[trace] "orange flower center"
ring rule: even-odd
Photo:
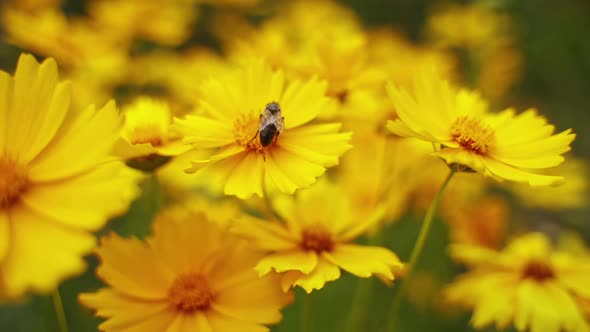
[[[451,127],[451,135],[455,141],[464,148],[478,154],[486,154],[489,150],[490,146],[494,143],[495,137],[494,131],[490,128],[484,125],[478,120],[466,116],[462,116],[455,121]]]
[[[554,278],[555,276],[554,272],[551,266],[543,262],[537,261],[531,261],[526,264],[523,269],[521,274],[523,279],[532,279],[536,281],[540,282],[545,280]]]
[[[161,146],[165,143],[166,139],[164,136],[164,133],[161,133],[159,128],[155,125],[152,126],[148,125],[140,126],[133,129],[132,134],[130,138],[130,143],[133,145],[140,144],[144,144],[148,143],[155,147]]]
[[[243,113],[234,121],[233,128],[233,132],[236,142],[240,145],[248,149],[253,150],[259,152],[263,152],[264,148],[260,142],[257,132],[258,127],[260,119],[251,113]]]
[[[169,290],[168,297],[171,304],[179,311],[185,313],[192,313],[196,311],[208,309],[213,299],[213,295],[205,278],[199,274],[189,274],[179,276],[173,283]]]
[[[13,159],[6,155],[0,157],[0,210],[9,207],[17,202],[22,194],[24,193],[30,184],[27,175],[26,170],[23,166],[19,164]]]
[[[326,251],[332,251],[334,244],[331,235],[324,228],[320,227],[311,227],[303,230],[300,244],[301,248],[307,251],[314,251],[320,253]]]

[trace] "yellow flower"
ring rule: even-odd
[[[449,300],[463,305],[474,310],[471,322],[478,329],[495,322],[498,329],[503,329],[513,322],[518,331],[528,330],[532,332],[576,332],[589,331],[589,327],[576,301],[590,299],[590,262],[587,257],[580,258],[562,251],[553,251],[547,238],[539,233],[531,233],[515,239],[503,251],[498,252],[477,246],[457,245],[452,247],[452,253],[454,257],[470,266],[471,271],[460,277],[447,289],[446,294]]]
[[[533,171],[558,166],[565,159],[560,155],[570,150],[569,144],[576,138],[570,129],[554,135],[554,126],[550,124],[534,110],[530,109],[518,115],[510,109],[495,114],[487,112],[487,105],[474,93],[463,90],[455,91],[447,83],[431,73],[430,75],[421,75],[415,83],[415,98],[403,89],[389,85],[389,93],[399,117],[397,121],[388,121],[387,126],[389,130],[398,135],[418,138],[434,144],[437,150],[432,154],[441,158],[449,164],[459,164],[499,180],[509,180],[517,182],[526,182],[533,186],[550,185],[563,181],[562,177],[537,174]]]
[[[182,137],[176,132],[170,128],[170,124],[172,116],[167,103],[148,97],[139,97],[131,104],[123,108],[125,119],[124,125],[121,132],[121,138],[115,148],[115,154],[125,160],[136,158],[152,158],[155,156],[171,156],[178,155],[188,150],[187,146],[182,143]]]
[[[102,261],[96,272],[109,286],[94,293],[80,294],[80,301],[86,306],[95,309],[98,316],[108,319],[98,327],[102,331],[141,331],[145,332],[206,331],[217,332],[240,331],[269,331],[261,324],[273,324],[282,320],[280,309],[292,300],[292,293],[286,293],[281,290],[278,276],[272,274],[259,278],[253,268],[261,253],[250,248],[245,242],[206,219],[205,215],[197,212],[165,213],[155,219],[153,235],[144,243],[134,238],[125,239],[113,234],[102,239],[97,254]]]
[[[85,266],[82,256],[93,248],[96,241],[90,232],[101,228],[109,217],[125,211],[129,203],[137,193],[135,183],[139,176],[119,162],[108,161],[111,150],[118,137],[121,119],[113,102],[98,111],[92,105],[81,112],[70,110],[70,86],[68,82],[59,83],[56,63],[51,58],[39,65],[31,55],[21,55],[14,78],[4,72],[0,73],[0,293],[9,297],[19,296],[30,289],[39,292],[48,292],[53,290],[59,282],[84,270]]]
[[[225,184],[224,194],[246,198],[254,194],[263,196],[263,182],[274,185],[281,192],[292,193],[298,188],[309,186],[329,167],[338,164],[339,156],[349,149],[350,133],[339,133],[339,123],[308,124],[330,105],[325,95],[326,84],[315,80],[304,82],[296,81],[286,84],[282,72],[273,72],[264,62],[256,61],[247,66],[217,78],[212,78],[203,84],[199,113],[195,113],[177,121],[177,125],[186,142],[191,144],[197,149],[210,149],[216,152],[207,160],[195,160],[188,172],[195,172],[206,166],[212,177]],[[260,124],[265,118],[274,120],[274,136],[263,133]],[[277,113],[272,117],[268,109],[271,105]],[[267,141],[263,145],[263,134]]]
[[[352,208],[345,194],[337,187],[321,181],[309,189],[300,191],[294,201],[290,196],[277,200],[276,210],[286,222],[265,221],[247,216],[236,221],[235,231],[249,239],[258,247],[269,252],[255,267],[260,275],[266,275],[272,271],[282,273],[282,287],[286,290],[293,286],[301,286],[308,294],[315,289],[321,289],[325,283],[340,278],[341,268],[359,277],[365,278],[375,275],[386,281],[394,280],[394,272],[399,271],[403,265],[395,254],[386,248],[371,246],[361,246],[350,242],[379,221],[380,213],[375,213],[373,217],[362,220],[354,219]],[[326,198],[330,198],[330,203],[326,205]]]

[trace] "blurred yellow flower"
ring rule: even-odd
[[[395,254],[388,249],[381,247],[359,245],[351,243],[353,239],[364,233],[379,221],[382,213],[377,210],[373,215],[362,220],[355,219],[349,200],[339,188],[321,180],[313,187],[299,192],[294,200],[290,197],[283,197],[276,200],[277,213],[287,222],[264,221],[250,216],[246,216],[236,221],[235,231],[249,239],[258,247],[270,253],[259,261],[255,268],[260,275],[266,275],[274,271],[282,273],[282,286],[285,291],[293,286],[300,286],[308,293],[323,287],[325,283],[340,278],[341,268],[359,277],[368,278],[373,274],[386,281],[394,280],[394,273],[400,271],[403,265]],[[326,205],[326,198],[330,198],[330,203]]]
[[[509,25],[509,18],[487,6],[475,3],[471,5],[453,5],[439,8],[428,18],[427,25],[427,34],[439,43],[445,45],[465,47],[477,47],[489,42],[502,33],[502,29],[506,29]]]
[[[115,34],[119,34],[125,39],[137,38],[151,41],[161,44],[171,46],[179,45],[191,36],[191,28],[197,14],[196,7],[189,1],[163,1],[119,0],[101,0],[89,2],[88,12],[98,26],[105,30]],[[149,17],[149,24],[145,21]]]
[[[167,103],[150,97],[143,96],[136,99],[135,101],[123,108],[125,119],[124,125],[121,132],[121,138],[115,148],[115,154],[125,160],[134,158],[149,157],[157,155],[164,156],[171,156],[178,155],[188,150],[187,145],[182,143],[182,137],[170,127],[172,116],[170,109]]]
[[[533,186],[552,185],[563,181],[563,177],[538,174],[534,171],[556,166],[563,162],[562,154],[570,150],[569,144],[576,138],[570,129],[554,135],[555,127],[550,124],[532,108],[518,115],[510,109],[497,113],[488,113],[487,105],[477,94],[464,90],[456,91],[432,72],[422,75],[416,80],[414,90],[415,96],[411,96],[405,89],[390,85],[388,89],[399,118],[395,121],[388,121],[387,128],[394,133],[402,136],[415,137],[432,143],[436,149],[433,155],[441,158],[449,164],[458,164],[497,179],[528,183]]]
[[[553,251],[548,239],[540,233],[530,233],[513,240],[503,251],[499,252],[477,246],[463,245],[452,246],[452,256],[469,266],[471,271],[460,277],[446,290],[446,295],[449,300],[474,310],[471,322],[475,328],[480,329],[494,322],[499,329],[504,329],[513,322],[518,331],[545,332],[582,332],[590,329],[576,301],[590,299],[590,262],[587,257],[580,258],[561,251]]]
[[[268,331],[263,325],[278,323],[282,318],[280,310],[292,300],[292,294],[283,292],[280,287],[278,275],[272,274],[259,278],[253,268],[262,255],[250,247],[242,240],[227,232],[217,224],[208,221],[205,215],[200,213],[165,213],[157,217],[153,225],[153,234],[144,243],[134,238],[125,239],[113,234],[102,239],[101,244],[97,251],[101,261],[96,273],[110,286],[93,293],[81,294],[79,298],[82,304],[96,310],[98,316],[108,319],[98,327],[102,331],[142,331],[146,332],[177,331],[207,331],[216,332],[239,331]]]
[[[121,120],[113,102],[98,110],[91,106],[80,112],[70,109],[70,84],[66,82],[59,83],[57,66],[53,58],[38,64],[32,55],[21,55],[14,77],[0,71],[0,295],[14,298],[27,291],[50,292],[64,279],[83,271],[86,265],[81,257],[93,248],[96,240],[90,232],[101,228],[108,218],[125,211],[129,203],[138,193],[135,184],[139,176],[119,162],[109,161],[109,155],[119,133]]]
[[[325,96],[326,84],[315,80],[286,83],[282,71],[274,72],[262,61],[254,61],[248,65],[218,78],[212,78],[203,84],[198,111],[182,119],[177,119],[176,124],[185,141],[193,145],[195,149],[210,149],[215,152],[210,158],[203,160],[194,160],[187,172],[196,172],[206,166],[211,172],[211,176],[224,185],[225,194],[246,198],[254,194],[263,197],[263,183],[274,185],[281,192],[292,193],[298,188],[310,186],[329,167],[338,164],[339,157],[349,148],[350,133],[340,133],[340,123],[331,123],[310,125],[309,122],[313,120],[329,106],[328,100]]]
[[[422,177],[419,163],[422,158],[421,143],[414,139],[396,138],[355,130],[352,142],[354,147],[343,158],[333,178],[346,194],[352,206],[352,211],[355,220],[363,220],[372,216],[375,211],[383,211],[381,218],[372,231],[379,231],[379,227],[397,220],[407,211],[411,192],[414,188],[415,177]]]

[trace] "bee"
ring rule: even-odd
[[[260,115],[259,126],[257,131],[253,139],[258,135],[259,135],[260,142],[263,147],[269,146],[272,142],[277,140],[279,135],[284,129],[284,118],[282,115],[280,105],[274,101],[267,104],[264,110],[264,113]]]

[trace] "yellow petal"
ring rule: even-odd
[[[365,278],[369,277],[374,274],[379,274],[390,280],[394,280],[394,271],[402,269],[403,265],[397,256],[388,249],[380,247],[373,247],[350,244],[337,244],[332,252],[324,252],[323,255],[334,264],[357,276]]]
[[[293,282],[293,286],[299,286],[303,288],[307,293],[311,293],[315,289],[322,289],[326,282],[337,280],[341,274],[340,270],[338,266],[331,263],[322,258],[320,258],[316,267],[310,274],[301,274],[298,279]]]
[[[83,293],[79,295],[79,299],[82,305],[95,310],[97,316],[109,319],[100,325],[101,330],[109,331],[122,329],[129,326],[141,325],[142,322],[151,320],[153,317],[162,316],[151,322],[156,324],[159,322],[163,324],[156,325],[162,329],[157,331],[163,331],[171,322],[172,317],[169,303],[165,300],[159,301],[145,301],[135,298],[126,296],[111,289],[105,288],[92,293]]]
[[[234,195],[242,199],[249,198],[252,194],[256,194],[260,197],[263,197],[262,188],[262,182],[264,170],[264,162],[263,158],[260,154],[253,152],[245,152],[243,159],[235,161],[237,164],[227,180],[224,190],[225,195]]]
[[[243,321],[237,320],[214,311],[207,312],[207,318],[209,322],[213,332],[233,332],[237,331],[244,332],[267,332],[270,330],[264,326]],[[192,330],[195,331],[201,331],[199,330]]]
[[[298,249],[284,252],[277,252],[269,255],[264,258],[256,265],[255,270],[261,275],[265,275],[273,270],[280,273],[291,270],[297,270],[307,274],[313,271],[316,267],[318,263],[318,255],[312,251],[304,251]]]
[[[90,230],[96,230],[104,225],[108,218],[125,211],[130,203],[139,193],[136,183],[142,175],[128,168],[124,164],[117,162],[112,162],[84,174],[64,180],[46,183],[36,184],[22,196],[22,200],[30,207],[63,223],[68,226]]]
[[[486,169],[485,165],[482,161],[482,157],[474,153],[472,153],[462,148],[446,148],[439,151],[431,153],[433,154],[431,155],[441,158],[448,164],[458,164],[463,165],[469,167],[474,170],[481,173],[486,173],[485,169]]]
[[[555,176],[542,175],[524,171],[502,163],[498,161],[488,158],[483,158],[482,160],[485,165],[488,172],[490,174],[494,177],[503,180],[511,180],[511,181],[527,183],[532,186],[547,186],[560,184],[565,180],[563,177]]]
[[[8,121],[7,117],[12,101],[12,83],[13,85],[12,77],[5,72],[0,71],[0,150],[4,150],[7,143],[6,138],[7,127]]]
[[[324,124],[320,125],[310,125],[286,131],[280,137],[277,142],[280,147],[299,157],[326,167],[337,165],[341,155],[352,147],[349,143],[353,133],[343,133],[339,132],[341,124]]]
[[[270,149],[266,159],[266,170],[268,177],[276,186],[281,192],[291,194],[298,188],[306,187],[314,183],[317,177],[321,175],[325,172],[325,168],[317,164],[305,160],[290,153],[283,149]]]
[[[69,83],[58,84],[57,63],[52,59],[47,59],[40,66],[32,55],[24,54],[20,57],[14,79],[14,91],[12,105],[8,110],[7,117],[6,137],[10,139],[10,143],[7,147],[8,151],[13,155],[19,156],[19,160],[24,163],[31,161],[48,144],[61,124],[68,110],[70,94]]]
[[[190,115],[183,119],[175,118],[174,127],[184,138],[183,141],[186,143],[191,144],[200,149],[218,147],[224,146],[230,144],[235,141],[235,137],[233,135],[233,130],[228,123],[216,119],[212,119],[197,115]]]
[[[272,251],[279,251],[291,249],[297,246],[296,239],[280,224],[273,222],[264,221],[248,216],[244,216],[236,220],[232,230],[237,234],[253,241],[253,244],[260,249]]]
[[[297,127],[306,123],[317,117],[319,113],[329,106],[329,100],[325,95],[327,88],[327,83],[324,81],[318,82],[315,78],[306,83],[299,81],[291,82],[285,91],[281,101],[282,112],[285,118],[285,127],[289,129]]]
[[[38,292],[46,293],[54,290],[58,283],[69,277],[79,274],[85,269],[86,265],[82,256],[90,252],[95,244],[95,239],[91,234],[63,227],[53,220],[37,213],[23,206],[19,205],[9,210],[9,218],[12,229],[10,250],[3,263],[1,272],[4,283],[4,289],[9,296],[18,296],[28,289],[32,289]]]
[[[134,238],[124,239],[113,233],[102,238],[100,246],[96,251],[101,261],[100,265],[97,269],[97,274],[107,283],[113,286],[121,293],[141,299],[161,300],[167,297],[169,287],[172,283],[175,277],[173,271],[169,270],[163,265],[154,251],[142,242]],[[150,265],[146,265],[145,262],[150,262]]]
[[[153,236],[148,239],[148,243],[152,247],[155,254],[164,265],[170,270],[180,274],[191,272],[203,266],[205,260],[211,256],[215,252],[219,250],[223,242],[222,235],[218,225],[208,222],[204,214],[196,213],[189,215],[189,218],[167,217],[163,215],[156,219],[152,225],[153,229]]]
[[[174,332],[194,332],[198,331],[209,332],[217,332],[213,328],[208,319],[208,314],[198,311],[193,314],[178,314],[170,326],[165,330],[161,330],[159,331]]]
[[[114,102],[109,102],[103,109],[96,111],[91,107],[76,115],[71,114],[65,121],[64,125],[44,151],[33,161],[29,171],[29,177],[35,182],[54,180],[78,174],[106,160],[119,136],[119,130],[121,122]]]
[[[279,282],[280,276],[276,274],[270,274],[260,278],[255,278],[245,283],[238,284],[233,287],[225,289],[217,294],[213,305],[213,309],[227,316],[247,322],[262,324],[268,324],[277,323],[283,318],[280,309],[293,298],[292,293],[285,293],[279,286]]]
[[[588,331],[588,326],[576,304],[570,294],[565,291],[552,282],[540,283],[532,281],[525,281],[519,286],[516,305],[515,326],[520,330],[524,330],[530,328],[530,332],[548,332],[552,331],[556,332],[564,330],[569,331]]]

